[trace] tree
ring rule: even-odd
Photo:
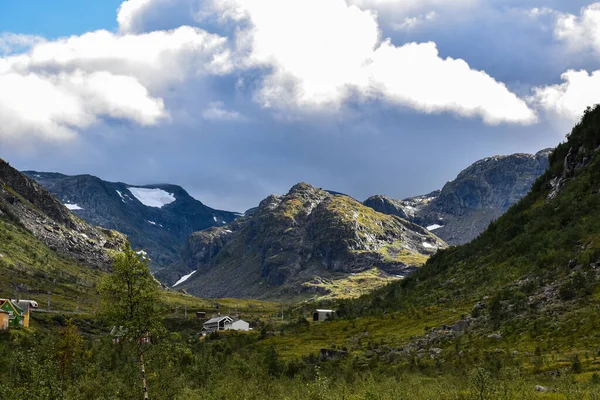
[[[135,343],[140,364],[143,395],[145,400],[149,398],[146,379],[144,359],[144,352],[149,344],[149,339],[158,335],[163,329],[160,318],[159,287],[157,282],[151,273],[147,265],[147,259],[141,254],[136,253],[128,246],[124,251],[117,254],[113,257],[113,268],[112,273],[106,276],[102,281],[99,288],[102,296],[102,313],[107,322],[116,327],[123,335],[121,339]]]
[[[79,333],[77,326],[73,324],[72,319],[68,319],[65,327],[60,333],[60,338],[56,354],[61,382],[64,382],[67,378],[72,380],[73,376],[74,364],[83,351],[83,339]]]

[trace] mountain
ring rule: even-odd
[[[46,300],[47,292],[52,292],[53,304],[64,305],[71,300],[74,304],[76,298],[88,297],[95,292],[94,288],[99,275],[111,269],[110,253],[121,249],[127,241],[126,237],[117,232],[91,226],[73,214],[39,184],[22,174],[0,159],[0,297],[13,296],[18,293],[25,296]]]
[[[337,281],[368,271],[387,277],[403,276],[413,271],[438,249],[447,247],[445,243],[422,227],[397,217],[376,212],[347,196],[335,194],[301,183],[296,185],[284,196],[272,195],[263,200],[253,212],[225,226],[215,227],[192,234],[183,250],[179,269],[169,269],[161,272],[171,284],[185,272],[196,271],[177,287],[201,297],[266,297],[284,294],[295,295],[313,291],[330,291]]]
[[[120,183],[107,182],[91,175],[68,176],[56,173],[45,173],[25,170],[24,174],[36,180],[81,218],[89,223],[122,232],[127,235],[134,247],[143,249],[149,254],[153,268],[169,265],[178,259],[178,253],[191,233],[208,227],[224,225],[234,220],[240,214],[212,209],[193,198],[181,187],[168,184],[136,186]]]
[[[441,190],[425,195],[402,200],[396,200],[381,196],[372,196],[363,203],[380,212],[405,218],[426,227],[448,243],[454,245],[466,243],[478,236],[491,222],[503,214],[514,204],[527,194],[535,180],[544,173],[548,166],[548,159],[551,149],[546,149],[534,154],[518,154],[490,157],[476,162],[461,172],[456,179],[446,184]]]
[[[463,327],[471,326],[470,333],[473,339],[462,348],[492,346],[512,352],[516,348],[539,348],[538,353],[568,354],[572,357],[594,347],[600,337],[600,325],[597,318],[600,284],[600,106],[587,110],[581,122],[572,130],[566,142],[559,145],[549,157],[549,169],[533,184],[531,192],[489,226],[481,235],[468,244],[438,251],[423,267],[400,283],[395,283],[371,295],[346,305],[353,313],[362,314],[380,311],[402,310],[437,305],[440,316],[450,308],[472,309],[470,318],[463,315]],[[437,347],[446,345],[460,333],[450,328],[436,330]],[[495,332],[490,343],[490,331]]]

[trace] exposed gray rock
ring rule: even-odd
[[[394,200],[381,196],[374,196],[366,200],[364,204],[378,211],[392,215],[405,215],[408,219],[425,227],[430,227],[435,234],[450,244],[455,245],[469,242],[485,230],[489,223],[496,219],[528,193],[535,180],[544,173],[548,166],[548,159],[551,149],[546,149],[534,154],[515,154],[508,156],[495,156],[478,161],[461,172],[456,179],[446,184],[441,191],[433,192],[427,195],[401,200]]]

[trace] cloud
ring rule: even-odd
[[[42,37],[34,35],[30,35],[10,33],[0,33],[0,56],[9,54],[22,52],[27,50],[36,44],[40,43],[46,40]]]
[[[165,116],[164,106],[162,100],[151,97],[146,89],[132,77],[114,75],[107,72],[86,73],[81,71],[70,73],[61,73],[49,76],[31,73],[26,74],[8,73],[0,74],[0,119],[2,123],[0,138],[12,141],[22,141],[25,137],[50,140],[63,140],[75,138],[76,130],[87,128],[96,123],[99,117],[127,119],[142,125],[152,125]]]
[[[480,3],[480,0],[347,0],[348,4],[357,6],[364,10],[377,10],[383,17],[390,16],[396,17],[411,16],[421,13],[425,13],[433,11],[440,12],[451,10],[455,11],[474,6]]]
[[[600,54],[600,3],[595,3],[582,8],[579,17],[572,14],[558,14],[554,33],[557,38],[565,41],[572,50],[583,50],[590,49]]]
[[[426,23],[435,21],[439,16],[434,10],[424,15],[421,15],[413,17],[405,17],[401,23],[392,23],[392,27],[397,30],[402,30],[413,29],[417,27]]]
[[[208,106],[202,113],[202,117],[207,120],[214,121],[244,121],[248,119],[238,112],[232,110],[228,110],[224,108],[224,103],[219,101],[215,102],[211,102]]]
[[[532,101],[536,102],[542,109],[573,122],[577,121],[581,116],[586,107],[600,103],[600,70],[589,73],[583,70],[578,71],[570,70],[561,75],[564,83],[536,88]]]
[[[189,85],[190,80],[200,80],[207,75],[221,75],[231,70],[226,47],[227,39],[211,34],[198,28],[181,27],[170,31],[160,31],[136,35],[119,35],[103,30],[51,41],[36,41],[28,52],[0,58],[0,114],[3,124],[0,139],[23,142],[29,139],[67,140],[75,137],[77,133],[99,123],[103,118],[122,119],[143,126],[151,126],[168,119],[169,113],[162,97],[167,95],[176,85]]]
[[[262,68],[267,71],[256,98],[264,107],[296,109],[304,111],[324,110],[338,110],[353,96],[358,95],[367,100],[372,98],[379,99],[427,113],[449,112],[468,117],[480,116],[487,123],[532,123],[537,119],[525,102],[484,72],[471,69],[465,61],[439,57],[435,43],[410,43],[397,47],[389,40],[382,40],[375,15],[340,0],[323,1],[311,0],[302,1],[288,0],[268,1],[249,0],[241,1],[214,2],[213,6],[226,15],[245,16],[249,23],[248,29],[240,31],[237,38],[239,65],[248,68]],[[305,22],[310,20],[310,30]]]

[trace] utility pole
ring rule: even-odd
[[[50,311],[51,309],[51,291],[48,291],[47,294],[47,310]]]
[[[187,305],[188,304],[184,305],[184,318],[187,319]]]
[[[77,297],[76,300],[76,313],[80,312],[79,311],[79,297]]]
[[[281,304],[281,318],[283,322],[284,319],[284,306],[282,302]]]

